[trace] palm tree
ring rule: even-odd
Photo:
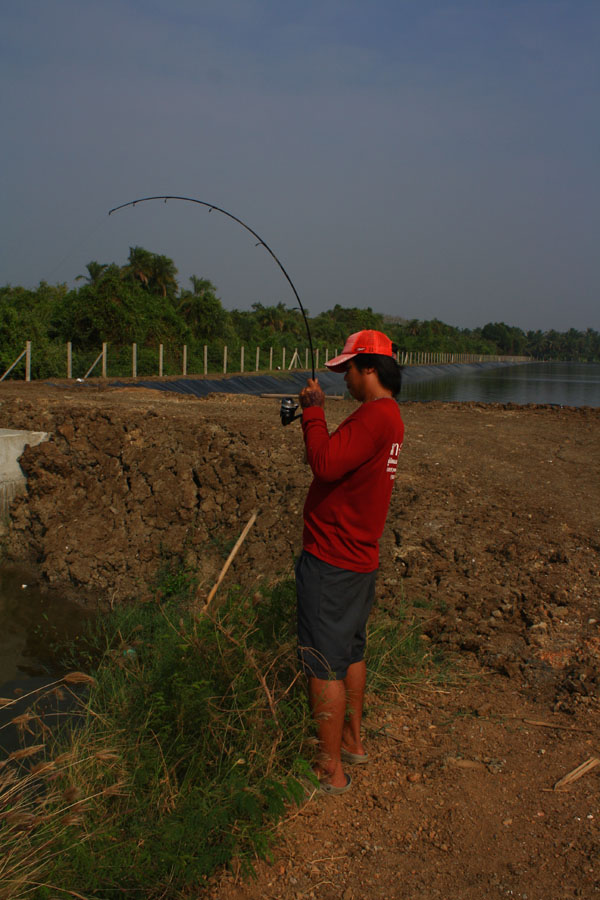
[[[86,266],[88,273],[87,275],[83,274],[78,275],[75,280],[78,281],[84,279],[86,279],[89,284],[95,285],[98,283],[108,267],[108,264],[101,264],[94,260],[91,260]]]
[[[129,248],[128,264],[124,269],[125,273],[131,275],[134,279],[139,279],[144,286],[148,286],[152,276],[154,255],[150,252],[139,246]]]
[[[167,297],[168,293],[171,297],[176,293],[178,285],[176,279],[177,269],[171,259],[165,255],[158,255],[154,254],[152,264],[151,274],[152,288],[158,288],[163,298]]]

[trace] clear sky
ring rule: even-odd
[[[248,308],[252,302],[295,304],[291,290],[271,258],[234,222],[190,203],[149,203],[107,217],[109,208],[139,197],[158,194],[188,195],[226,208],[257,231],[281,259],[311,315],[340,303],[411,318],[434,318],[468,328],[499,320],[528,329],[600,328],[600,2],[593,0],[272,0],[21,0],[3,5],[0,21],[0,203],[0,284],[72,283],[90,261],[125,263],[130,245],[139,245],[174,258],[183,287],[191,274],[212,279],[226,308]]]

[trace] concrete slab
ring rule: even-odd
[[[8,509],[10,501],[20,492],[25,490],[26,479],[18,461],[24,450],[26,445],[36,446],[49,438],[49,434],[45,432],[10,429],[0,429],[0,526],[8,521]]]

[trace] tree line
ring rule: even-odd
[[[31,375],[36,378],[64,376],[64,345],[72,341],[73,358],[83,367],[100,351],[102,342],[108,342],[118,367],[121,356],[124,365],[132,343],[138,343],[138,373],[155,373],[157,344],[165,347],[165,373],[180,371],[178,359],[183,343],[187,346],[192,372],[194,359],[200,359],[204,345],[210,346],[210,368],[219,370],[224,345],[234,353],[242,346],[293,350],[307,345],[305,327],[300,311],[281,302],[271,306],[255,301],[249,310],[225,310],[212,281],[193,275],[189,279],[191,289],[179,286],[175,264],[169,257],[131,246],[126,264],[88,262],[86,272],[76,277],[77,286],[69,289],[66,284],[51,285],[43,280],[36,289],[7,285],[0,288],[0,370],[5,371],[23,349],[26,339],[36,346]],[[315,348],[340,349],[349,334],[365,328],[385,331],[402,351],[413,351],[528,356],[534,359],[600,361],[600,333],[596,331],[526,331],[499,321],[473,329],[453,327],[436,319],[423,321],[375,313],[372,308],[349,308],[339,305],[308,319]]]

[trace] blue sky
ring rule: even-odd
[[[498,320],[528,328],[600,328],[598,236],[600,232],[600,4],[593,0],[487,0],[404,0],[273,2],[269,0],[21,0],[2,9],[0,35],[1,189],[0,282],[34,286],[41,280],[71,283],[90,260],[124,263],[132,244],[173,257],[183,286],[191,274],[212,279],[226,307],[248,308],[252,302],[294,304],[293,294],[270,257],[237,224],[188,203],[146,204],[107,217],[109,208],[139,197],[164,193],[189,196],[215,203],[246,221],[277,253],[312,315],[335,304],[362,306],[409,318],[435,318],[467,328]]]

